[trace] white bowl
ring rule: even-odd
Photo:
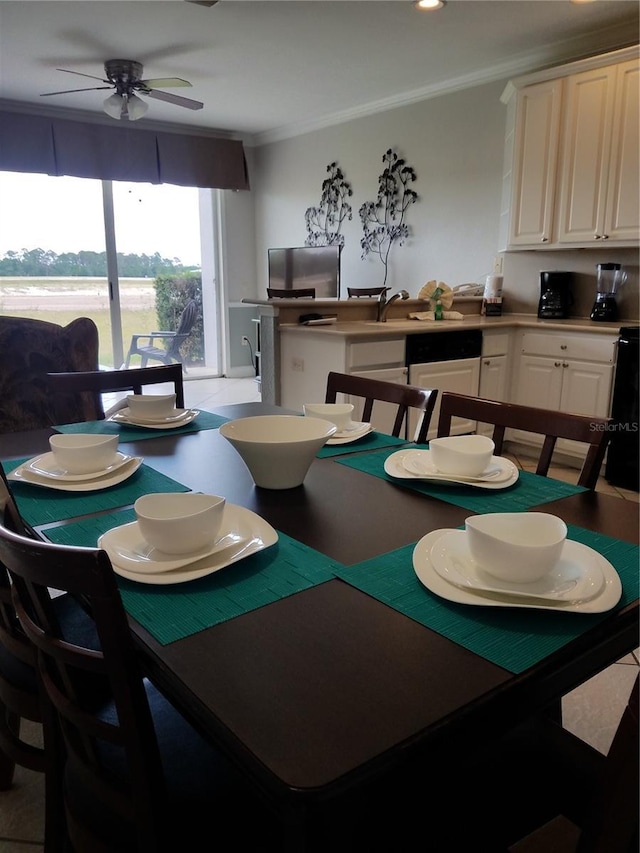
[[[213,545],[218,535],[222,522],[226,500],[220,496],[190,492],[188,493],[159,493],[143,495],[134,502],[134,509],[142,537],[154,548],[168,554],[182,554],[195,553]]]
[[[244,461],[251,474],[256,485],[271,489],[289,489],[301,485],[318,451],[337,430],[334,424],[320,418],[282,415],[265,415],[232,420],[221,425],[219,431],[232,445]]]
[[[83,474],[98,473],[104,470],[116,461],[118,445],[118,435],[106,435],[78,433],[74,434],[57,434],[50,437],[49,442],[56,464],[62,469],[71,474]]]
[[[168,417],[175,413],[176,393],[164,395],[148,394],[133,394],[127,395],[127,405],[132,416],[145,419],[159,419]]]
[[[486,469],[490,462],[495,448],[493,440],[488,437],[479,435],[461,435],[436,438],[429,440],[429,448],[434,465],[441,473],[471,476],[478,476]]]
[[[303,409],[304,415],[324,419],[336,425],[338,431],[346,430],[351,426],[352,420],[352,415],[354,408],[354,404],[324,403],[309,403],[303,405]]]
[[[470,553],[475,562],[488,573],[502,580],[518,583],[530,583],[541,579],[552,570],[560,558],[567,535],[566,523],[552,514],[532,512],[515,513],[492,513],[470,517],[465,520],[466,534]]]

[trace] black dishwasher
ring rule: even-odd
[[[423,333],[407,335],[406,344],[406,366],[472,358],[480,358],[482,347],[482,331],[477,329],[463,330]]]
[[[607,453],[607,460],[605,468],[605,479],[612,485],[640,492],[639,477],[639,338],[640,327],[621,327],[618,343],[611,415],[614,420],[613,430]]]

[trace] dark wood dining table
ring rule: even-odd
[[[609,612],[591,628],[519,674],[514,674],[336,577],[163,646],[132,617],[131,623],[145,671],[198,728],[232,757],[245,774],[285,814],[288,830],[287,850],[305,851],[311,815],[417,758],[428,762],[432,772],[463,759],[480,739],[484,743],[531,715],[558,704],[561,697],[638,646],[638,600]],[[123,444],[121,449],[143,455],[146,464],[194,490],[224,495],[228,502],[253,510],[279,531],[348,567],[419,541],[428,531],[461,526],[470,511],[338,463],[335,458],[315,459],[302,486],[282,492],[256,488],[242,460],[216,428],[185,435],[167,435]],[[638,545],[638,505],[596,492],[585,492],[544,504],[544,509],[575,525]],[[2,459],[15,458],[47,450],[47,431],[2,436]],[[210,410],[229,418],[283,411],[270,405],[249,402]]]

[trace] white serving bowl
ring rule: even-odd
[[[282,415],[265,415],[236,419],[222,424],[219,431],[232,445],[244,461],[251,474],[256,485],[270,489],[289,489],[301,485],[318,451],[337,430],[334,424],[320,418]]]
[[[517,583],[530,583],[540,580],[554,568],[560,558],[567,537],[567,527],[563,520],[551,514],[534,512],[492,513],[468,517],[465,521],[466,536],[470,553],[474,561],[489,574],[502,580]]]
[[[354,404],[326,403],[309,403],[303,405],[303,409],[304,415],[324,419],[336,425],[338,431],[346,430],[351,426],[352,420],[352,415],[354,408]]]
[[[447,474],[455,474],[465,476],[478,476],[486,469],[490,462],[495,448],[493,440],[486,436],[476,435],[461,435],[436,438],[429,440],[429,448],[433,463],[440,472]]]
[[[159,419],[168,417],[175,413],[176,393],[163,395],[149,394],[133,394],[127,395],[127,404],[130,412],[133,417],[149,420]]]
[[[168,554],[182,554],[195,553],[213,545],[219,533],[222,522],[226,500],[221,496],[188,492],[190,493],[158,493],[145,495],[137,499],[133,505],[140,531],[144,539],[154,548]]]
[[[49,442],[51,451],[58,466],[70,474],[83,474],[98,473],[104,470],[116,461],[118,446],[118,435],[108,435],[78,433],[74,434],[57,434],[50,437]]]

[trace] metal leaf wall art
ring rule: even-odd
[[[393,149],[388,149],[383,156],[384,169],[378,180],[378,193],[375,201],[367,201],[358,209],[363,228],[363,235],[360,241],[362,251],[361,258],[365,259],[371,253],[379,256],[384,268],[383,286],[387,285],[389,254],[394,244],[402,245],[411,232],[404,216],[409,206],[418,200],[418,194],[408,186],[417,179],[415,170],[406,164],[405,160],[399,157]]]
[[[353,195],[351,186],[344,178],[344,174],[335,161],[327,166],[328,177],[323,181],[319,207],[309,207],[305,212],[305,219],[308,235],[305,242],[306,246],[314,246],[344,245],[344,236],[339,233],[344,219],[352,220],[352,209],[347,199]]]

